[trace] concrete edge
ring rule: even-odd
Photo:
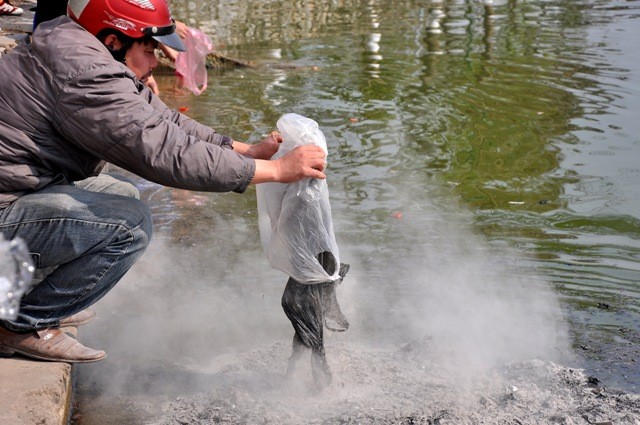
[[[71,419],[73,398],[73,366],[69,363],[32,360],[21,356],[15,356],[10,358],[0,358],[0,424],[23,425],[68,425]],[[0,16],[0,58],[10,50],[27,41],[32,27],[34,12],[30,10],[36,5],[36,0],[12,0],[12,4],[25,10],[22,16]],[[77,332],[76,327],[68,327],[63,330],[75,336]]]
[[[10,358],[0,358],[0,423],[16,425],[68,425],[72,414],[73,392],[73,367],[70,363],[41,361],[29,359],[18,355]],[[62,329],[75,337],[78,331],[74,326]]]

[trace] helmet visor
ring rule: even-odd
[[[150,36],[157,41],[168,47],[181,52],[185,52],[186,48],[182,40],[175,32],[175,24],[172,19],[172,24],[167,26],[161,27],[147,27],[142,29],[142,33],[148,36]]]

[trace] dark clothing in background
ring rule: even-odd
[[[67,0],[38,0],[33,25],[33,31],[40,23],[48,21],[60,16],[66,15],[67,7]]]

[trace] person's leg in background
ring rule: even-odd
[[[8,1],[10,0],[0,0],[0,15],[17,16],[22,15],[24,12],[22,8],[14,6]]]
[[[37,2],[35,15],[34,16],[33,26],[33,30],[41,23],[67,14],[67,0],[38,0]]]

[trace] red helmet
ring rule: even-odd
[[[115,29],[132,38],[140,38],[146,36],[150,36],[159,42],[178,51],[186,51],[185,47],[181,39],[175,32],[175,24],[173,20],[166,0],[69,0],[67,10],[70,17],[95,36],[104,29]]]

